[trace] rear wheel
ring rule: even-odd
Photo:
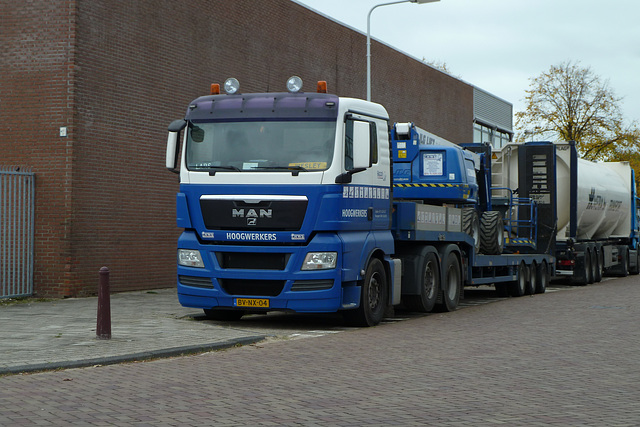
[[[344,318],[350,324],[356,326],[374,326],[380,323],[383,319],[387,302],[388,288],[385,270],[381,261],[376,258],[372,258],[367,268],[364,281],[362,284],[361,291],[360,305],[357,309],[344,312]]]
[[[529,273],[530,277],[526,287],[526,295],[533,295],[536,293],[536,289],[538,285],[539,278],[538,274],[539,272],[537,264],[534,261],[529,268]]]
[[[454,252],[450,252],[444,260],[443,265],[443,270],[445,282],[443,284],[441,303],[436,306],[439,311],[453,311],[458,307],[462,285],[462,275],[458,258]]]
[[[482,214],[480,221],[480,251],[485,254],[501,254],[504,246],[504,227],[502,217],[499,211],[487,211]]]
[[[602,280],[603,274],[603,261],[602,254],[600,251],[594,250],[593,263],[594,261],[595,267],[594,269],[595,273],[594,278],[594,282],[599,282]]]
[[[640,274],[640,250],[637,250],[636,253],[635,258],[636,263],[634,267],[629,267],[629,274],[634,275]]]
[[[629,253],[628,248],[624,247],[621,247],[620,256],[621,260],[620,269],[620,274],[623,278],[624,277],[628,276],[629,272]]]
[[[523,262],[518,265],[517,270],[517,276],[516,281],[511,283],[511,296],[516,297],[520,297],[525,295],[528,286],[529,278],[529,270]]]
[[[538,279],[535,292],[538,293],[545,293],[548,285],[550,281],[550,273],[546,261],[542,261],[537,267],[538,271],[537,273]]]
[[[440,273],[438,265],[438,257],[433,253],[427,253],[424,258],[424,262],[420,295],[408,295],[403,297],[403,301],[407,308],[413,311],[422,312],[431,312],[435,305],[440,287]]]

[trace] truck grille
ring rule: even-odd
[[[255,296],[269,296],[273,297],[278,295],[282,292],[285,282],[280,280],[252,280],[230,279],[218,279],[218,281],[225,292],[230,295]]]
[[[217,252],[216,255],[218,262],[222,269],[273,270],[284,270],[291,255],[288,253],[257,253],[235,252]]]

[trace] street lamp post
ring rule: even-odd
[[[408,2],[420,4],[436,2],[441,0],[401,0],[399,1],[389,2],[376,5],[371,8],[367,16],[367,101],[371,101],[371,59],[370,44],[371,46],[370,37],[370,18],[373,10],[381,6],[384,6]]]

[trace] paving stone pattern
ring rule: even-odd
[[[0,425],[200,425],[303,425],[368,426],[407,425],[469,426],[474,425],[540,425],[631,426],[640,424],[640,281],[637,275],[561,292],[503,300],[458,311],[385,324],[374,328],[348,330],[311,339],[276,340],[204,354],[145,362],[50,372],[0,377]]]

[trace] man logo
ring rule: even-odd
[[[272,218],[272,209],[253,209],[253,208],[245,210],[244,208],[239,209],[232,209],[232,218],[246,218],[248,226],[257,226],[257,218]]]

